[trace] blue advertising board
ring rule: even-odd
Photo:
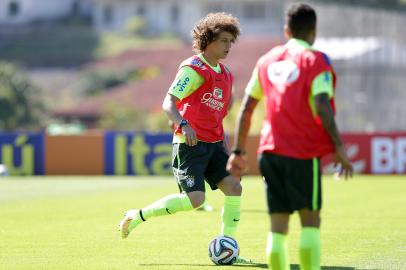
[[[0,164],[4,164],[7,168],[9,175],[44,175],[44,137],[43,133],[15,132],[13,133],[0,133]]]
[[[155,134],[140,132],[106,132],[104,138],[105,159],[104,170],[106,175],[166,175],[171,174],[172,170],[172,134],[166,133],[161,133]]]

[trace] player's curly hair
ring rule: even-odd
[[[207,16],[203,18],[197,23],[192,31],[193,44],[193,48],[195,52],[199,53],[204,51],[209,44],[217,39],[220,33],[225,31],[231,33],[234,37],[235,41],[240,34],[239,22],[237,18],[232,15],[222,12],[217,13],[211,13],[207,14]]]

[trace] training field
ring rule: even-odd
[[[127,240],[121,240],[117,226],[126,209],[141,207],[167,194],[179,192],[173,177],[10,177],[0,179],[0,269],[53,269],[57,270],[72,269],[193,269],[256,269],[267,268],[264,252],[269,221],[266,211],[263,184],[259,177],[244,177],[243,182],[244,189],[241,221],[237,236],[241,249],[241,255],[252,259],[257,263],[252,265],[214,266],[207,256],[207,247],[210,240],[217,235],[220,229],[220,213],[223,197],[220,191],[207,193],[209,201],[215,208],[214,212],[197,211],[152,219],[135,229]],[[406,269],[406,176],[356,176],[350,181],[334,181],[330,176],[323,179],[324,202],[322,214],[322,261],[323,269],[349,270],[356,269]],[[299,222],[295,214],[290,227],[289,250],[292,269],[298,269],[298,252]]]

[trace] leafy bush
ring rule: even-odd
[[[88,96],[99,94],[111,88],[127,82],[129,81],[136,80],[138,76],[137,69],[130,67],[121,70],[105,69],[93,69],[84,71],[82,75],[80,83],[80,87],[84,94]]]
[[[38,90],[29,80],[24,72],[16,65],[5,62],[0,62],[0,130],[14,130],[18,128],[30,129],[40,127],[43,119],[44,108],[40,100]]]
[[[164,131],[171,132],[171,130],[167,116],[163,112],[159,111],[151,112],[152,111],[142,110],[134,107],[129,104],[122,104],[113,101],[105,105],[103,109],[103,113],[97,127],[104,129],[116,130],[129,131],[141,131],[160,132]]]

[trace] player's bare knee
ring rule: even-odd
[[[225,178],[217,185],[222,192],[227,196],[241,196],[242,192],[242,187],[239,179],[234,177],[230,175],[231,176],[229,176]]]
[[[242,187],[240,181],[232,181],[234,182],[229,182],[229,183],[226,189],[225,195],[232,196],[241,196],[242,192]]]
[[[203,205],[204,201],[205,201],[205,197],[198,197],[200,198],[196,198],[192,201],[191,201],[193,208],[198,208]]]
[[[198,208],[204,203],[205,199],[205,193],[200,191],[196,191],[188,194],[190,200],[193,207],[194,208]]]
[[[301,221],[303,227],[312,227],[319,228],[320,226],[321,221],[320,217],[308,217],[310,218],[303,219],[302,222]]]
[[[235,182],[232,188],[233,195],[237,196],[241,196],[242,192],[242,186],[240,182],[241,181],[236,181],[238,182]]]
[[[305,227],[320,227],[321,220],[319,211],[312,211],[308,209],[301,209],[299,212],[300,217],[302,226]]]

